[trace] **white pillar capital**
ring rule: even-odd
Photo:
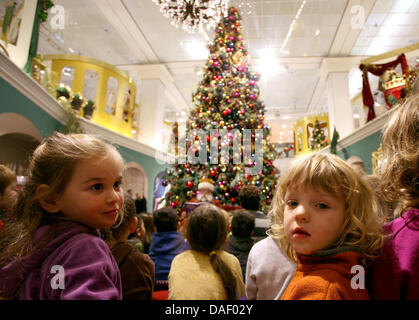
[[[359,66],[362,57],[332,57],[328,58],[324,58],[320,66],[319,73],[320,79],[326,83],[328,77],[330,73],[343,72],[347,73],[352,69]]]

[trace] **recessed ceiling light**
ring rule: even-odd
[[[282,128],[285,128],[283,129],[287,128],[287,125],[283,124],[285,125],[282,125]]]
[[[315,32],[315,34],[317,37],[320,33],[320,31],[318,28]]]

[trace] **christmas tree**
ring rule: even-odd
[[[318,120],[315,121],[315,122],[312,139],[311,138],[310,145],[311,149],[313,150],[319,148],[321,148],[327,146],[327,140],[325,136],[324,130],[322,129],[320,124]]]
[[[176,162],[171,168],[166,170],[166,176],[163,180],[163,185],[170,183],[171,187],[165,198],[167,204],[178,210],[182,209],[184,203],[196,197],[197,187],[202,178],[212,179],[215,184],[214,197],[224,205],[238,205],[238,191],[244,184],[253,184],[261,189],[261,209],[267,210],[270,206],[275,188],[277,169],[272,165],[276,152],[274,147],[269,141],[270,129],[264,124],[264,104],[259,98],[260,93],[257,84],[260,76],[249,69],[248,56],[241,33],[241,22],[238,10],[233,7],[228,9],[228,15],[222,18],[216,29],[215,40],[208,46],[210,53],[204,69],[203,79],[192,96],[194,107],[189,116],[183,134],[178,123],[174,124],[171,150],[175,150]]]

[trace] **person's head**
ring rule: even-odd
[[[259,188],[251,184],[242,187],[239,192],[239,202],[242,207],[247,210],[252,210],[254,211],[259,210],[260,200],[260,192]]]
[[[103,229],[110,227],[114,224],[123,205],[123,193],[121,187],[122,172],[124,164],[122,158],[115,147],[87,134],[74,134],[66,135],[55,133],[35,149],[29,167],[29,176],[13,212],[14,219],[20,225],[13,234],[18,238],[23,238],[16,247],[22,248],[29,243],[34,233],[39,226],[57,220],[69,220],[84,224],[92,228]],[[21,231],[21,235],[16,233]]]
[[[231,231],[233,236],[246,238],[251,236],[253,232],[255,225],[255,216],[250,213],[246,211],[242,211],[240,212],[235,212],[233,215],[231,222]]]
[[[211,264],[216,272],[220,274],[226,289],[228,299],[236,299],[236,282],[231,270],[218,255],[215,251],[220,249],[222,247],[226,240],[228,232],[228,226],[225,216],[221,210],[212,204],[205,204],[198,207],[192,211],[188,218],[186,228],[186,237],[189,244],[192,249],[203,253],[209,255]]]
[[[124,193],[124,203],[123,210],[120,220],[119,224],[118,221],[115,226],[111,227],[109,230],[111,237],[109,237],[108,242],[111,247],[118,242],[122,242],[127,240],[129,235],[135,232],[137,228],[138,223],[138,219],[136,215],[135,205],[134,201],[128,193]]]
[[[213,184],[212,180],[208,179],[204,179],[198,184],[197,199],[197,200],[202,201],[211,202],[213,199],[214,184]]]
[[[170,207],[164,207],[154,212],[153,217],[155,227],[157,232],[162,232],[177,231],[177,228],[179,220],[176,210]]]
[[[140,216],[144,226],[144,231],[140,237],[139,238],[145,243],[150,244],[152,240],[152,236],[155,231],[154,219],[152,214],[150,213],[142,213],[138,215]]]
[[[4,210],[6,211],[12,209],[17,200],[18,194],[16,187],[16,177],[15,173],[4,165],[0,165],[0,210]]]
[[[35,150],[30,167],[31,172],[27,192],[33,192],[42,210],[36,212],[62,216],[67,219],[81,223],[93,228],[103,229],[113,225],[123,205],[123,192],[121,187],[122,173],[124,164],[122,158],[115,147],[87,134],[81,134],[65,135],[57,133],[50,137]]]
[[[356,156],[349,157],[346,161],[350,166],[362,176],[366,175],[366,169],[365,165],[363,161],[360,157]]]
[[[268,232],[272,237],[280,239],[289,257],[295,261],[296,257],[295,253],[304,254],[311,254],[324,249],[333,249],[345,246],[357,246],[365,257],[375,257],[381,247],[383,238],[380,220],[377,213],[377,205],[371,188],[365,180],[359,175],[344,161],[337,156],[330,154],[316,154],[294,161],[288,170],[279,180],[273,203],[273,224]]]
[[[419,93],[410,96],[400,107],[398,107],[393,113],[389,121],[384,129],[382,140],[383,162],[381,186],[382,190],[388,201],[400,200],[404,210],[411,207],[419,208]]]
[[[138,222],[137,227],[134,234],[130,236],[132,236],[135,237],[139,239],[141,239],[144,235],[146,231],[145,230],[144,220],[140,214],[136,214],[137,220]]]

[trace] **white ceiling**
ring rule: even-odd
[[[266,119],[272,130],[272,141],[293,142],[293,135],[290,128],[293,122],[309,112],[324,112],[326,107],[325,85],[321,85],[318,72],[323,58],[330,56],[359,56],[374,55],[419,42],[419,0],[266,0],[230,0],[230,4],[242,10],[242,33],[251,58],[251,65],[256,70],[264,51],[271,50],[275,59],[282,65],[281,69],[269,75],[262,71],[261,78],[258,84],[266,107]],[[174,81],[174,88],[182,101],[180,109],[191,104],[191,97],[203,75],[199,74],[209,53],[205,45],[214,38],[214,31],[208,31],[204,34],[190,34],[171,25],[169,19],[164,17],[152,0],[54,0],[65,9],[65,29],[54,30],[49,22],[42,24],[39,48],[39,52],[44,54],[61,53],[73,53],[95,58],[129,70],[136,65],[161,64],[166,67]],[[341,22],[344,16],[350,14],[351,7],[357,3],[367,3],[366,24],[362,30],[343,30]],[[168,114],[177,112],[179,107],[167,102]],[[337,49],[343,39],[349,44],[349,50]],[[295,18],[296,22],[288,40],[285,39]],[[296,14],[302,9],[297,20]]]

